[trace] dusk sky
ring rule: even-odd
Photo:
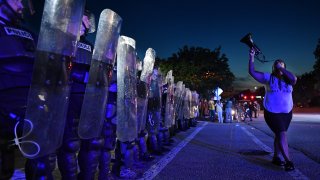
[[[121,34],[132,38],[136,40],[136,46],[139,57],[143,59],[146,49],[150,47],[156,50],[158,58],[166,58],[177,52],[181,48],[185,45],[207,48],[213,50],[221,45],[222,51],[228,58],[231,71],[235,74],[237,80],[236,84],[246,84],[245,88],[253,88],[256,83],[252,85],[253,80],[249,78],[247,71],[248,55],[249,48],[238,41],[250,31],[253,35],[253,40],[260,48],[267,59],[272,60],[279,58],[284,59],[287,64],[287,68],[298,75],[311,71],[315,62],[315,58],[313,54],[320,36],[320,0],[225,0],[221,1],[209,0],[186,1],[170,0],[153,1],[139,0],[126,0],[121,1],[117,0],[87,0],[87,6],[94,12],[97,21],[102,10],[107,8],[112,10],[121,16],[123,20]],[[271,72],[272,63],[264,63],[256,62],[256,70]],[[92,42],[95,38],[95,33],[89,36]]]

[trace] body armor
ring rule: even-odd
[[[34,59],[35,43],[35,39],[34,35],[25,29],[16,26],[0,24],[0,149],[2,157],[0,159],[1,163],[5,164],[0,171],[0,176],[8,179],[13,175],[14,169],[14,146],[11,146],[14,138],[14,127],[16,123],[24,118],[28,92],[31,81],[32,71]],[[18,126],[18,134],[20,135],[22,130],[22,126]]]
[[[83,97],[85,92],[86,80],[88,75],[92,53],[93,45],[89,42],[82,35],[80,43],[79,41],[76,47],[78,47],[76,57],[72,64],[72,68],[70,77],[72,82],[71,87],[71,92],[69,105],[67,115],[67,119],[64,131],[63,140],[62,146],[59,149],[57,154],[58,158],[58,164],[61,175],[63,179],[76,179],[77,175],[77,158],[76,154],[80,148],[80,140],[78,136],[78,125],[83,101]]]

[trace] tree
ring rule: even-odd
[[[230,90],[232,87],[232,82],[234,81],[235,77],[233,73],[230,70],[227,56],[221,53],[221,47],[219,47],[212,51],[212,50],[206,48],[198,47],[192,47],[184,46],[184,47],[167,59],[158,59],[157,65],[159,64],[161,71],[165,73],[172,69],[175,82],[183,81],[186,86],[192,90],[195,90],[202,95],[206,97],[210,95],[212,90],[218,86],[224,90]]]
[[[298,79],[297,83],[294,87],[293,95],[294,101],[296,104],[304,106],[320,106],[320,90],[319,92],[320,86],[320,40],[319,38],[314,54],[316,61],[313,67],[313,71],[305,73],[298,77]]]
[[[314,68],[314,72],[315,72],[317,76],[318,74],[317,78],[318,77],[320,76],[320,40],[319,38],[318,43],[316,49],[314,52],[314,55],[316,59],[316,61],[313,67]]]
[[[302,75],[298,77],[297,83],[294,87],[293,96],[294,102],[299,105],[306,106],[312,101],[312,99],[315,95],[314,90],[314,86],[315,82],[316,82],[314,73],[312,72],[308,72],[310,73],[305,73]]]
[[[310,105],[315,106],[320,106],[320,39],[319,39],[315,50],[314,53],[316,60],[316,61],[313,67],[314,69],[312,73],[313,73],[315,77],[314,90],[315,94],[313,98],[311,100]]]

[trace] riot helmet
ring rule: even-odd
[[[81,37],[83,35],[88,35],[86,34],[91,33],[95,32],[96,28],[95,27],[95,17],[93,13],[92,13],[87,9],[85,9],[84,14],[82,19],[81,30],[80,28],[80,33]]]
[[[20,22],[23,18],[23,12],[24,6],[22,0],[0,0],[0,14],[1,18],[12,23],[16,23]]]

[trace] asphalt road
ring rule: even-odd
[[[160,156],[156,156],[155,160],[148,162],[136,162],[131,170],[137,173],[134,179],[158,179],[156,180],[171,179],[202,179],[283,179],[320,179],[320,114],[295,114],[288,131],[288,138],[291,155],[297,169],[292,172],[287,172],[282,168],[271,164],[273,144],[273,135],[265,123],[261,116],[251,122],[237,122],[220,124],[216,122],[199,121],[198,125],[187,130],[177,133],[173,138],[174,142],[171,146],[167,146],[169,151]],[[17,167],[14,179],[24,179],[23,167]],[[17,159],[17,163],[22,165],[23,159]],[[60,179],[57,168],[55,172],[57,179]]]
[[[166,179],[320,179],[319,149],[320,147],[320,119],[315,116],[309,116],[295,115],[288,133],[288,137],[291,155],[297,170],[288,173],[281,168],[270,163],[272,157],[273,139],[273,135],[261,117],[251,122],[246,122],[222,124],[208,122],[210,123],[201,122],[197,128],[201,128],[197,134],[174,156],[170,162],[165,163],[166,165],[160,170],[154,170],[157,168],[152,168],[153,176],[148,171],[143,178]],[[179,133],[176,138],[182,138],[190,136],[191,132],[186,132],[186,134]],[[190,130],[193,132],[198,129]],[[164,159],[169,159],[165,156]]]

